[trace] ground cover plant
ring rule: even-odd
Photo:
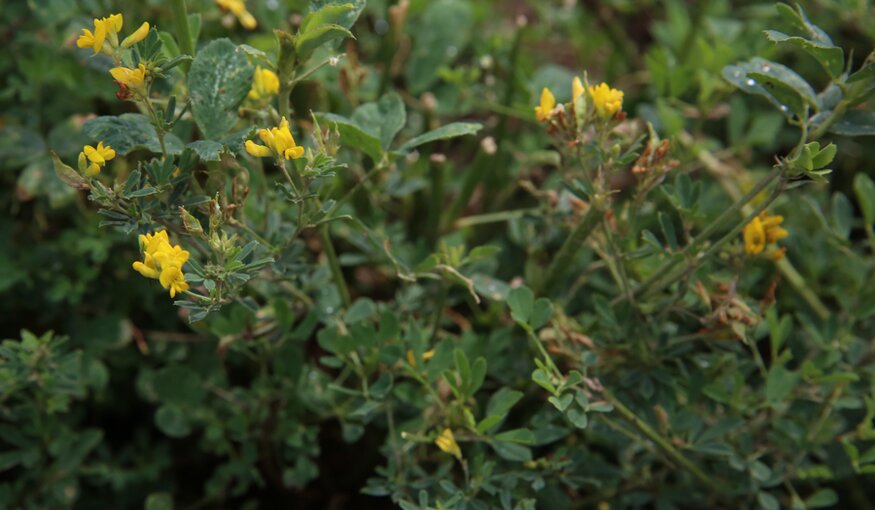
[[[400,508],[407,510],[871,508],[875,450],[875,223],[873,6],[864,1],[773,2],[397,0],[151,0],[136,2],[47,0],[0,4],[0,102],[0,205],[0,293],[0,509]]]

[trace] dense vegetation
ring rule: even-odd
[[[875,191],[873,7],[864,1],[756,2],[469,0],[50,0],[0,3],[0,207],[0,293],[0,493],[0,509],[400,508],[408,510],[871,508],[875,462]]]

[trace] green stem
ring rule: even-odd
[[[185,54],[193,56],[195,55],[194,43],[191,34],[188,23],[187,9],[185,0],[172,0],[172,5],[177,34],[181,51]],[[190,62],[184,62],[180,65],[187,74],[190,66]]]
[[[832,112],[815,130],[810,132],[807,139],[811,141],[818,140],[824,136],[834,124],[842,118],[847,110],[848,106],[847,100],[841,100]]]
[[[540,211],[539,207],[504,211],[479,215],[467,216],[456,221],[454,227],[459,229],[484,224],[503,222],[521,218],[529,214],[534,214]]]
[[[351,299],[342,271],[339,260],[334,249],[330,236],[328,225],[324,225],[319,229],[325,254],[328,260],[329,266],[339,294],[344,307],[348,309],[351,304]]]
[[[439,236],[441,213],[444,209],[444,188],[443,169],[441,164],[437,163],[432,163],[429,168],[431,185],[429,220],[427,235],[428,235],[428,245],[433,249],[436,247]]]
[[[619,414],[649,439],[662,449],[669,458],[688,471],[696,478],[718,494],[723,492],[722,486],[681,453],[670,441],[661,435],[621,402],[609,391],[605,391],[603,395],[607,401],[611,403]]]
[[[582,245],[601,220],[604,212],[593,204],[589,209],[569,236],[565,241],[551,263],[541,286],[544,291],[549,294],[563,277],[572,265],[573,258],[577,254]]]

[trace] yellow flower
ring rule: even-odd
[[[576,104],[578,99],[585,94],[585,89],[579,77],[575,77],[572,82],[572,105]]]
[[[540,101],[540,105],[535,108],[536,120],[543,122],[549,120],[556,105],[556,101],[555,97],[549,89],[545,87],[541,92]]]
[[[116,67],[110,70],[110,73],[117,82],[126,86],[130,89],[143,91],[143,87],[147,72],[144,64],[140,63],[136,69],[132,69],[125,67]]]
[[[182,267],[188,260],[190,255],[188,251],[184,250],[178,245],[171,245],[166,230],[162,230],[153,234],[139,235],[139,242],[144,257],[143,261],[135,261],[131,267],[145,277],[158,280],[164,289],[168,289],[172,299],[178,293],[188,290],[189,286],[185,279]]]
[[[609,87],[606,83],[602,83],[596,86],[590,86],[589,89],[597,115],[603,119],[608,119],[613,117],[616,113],[622,109],[622,105],[624,93],[622,91]]]
[[[745,251],[750,254],[759,254],[765,249],[766,243],[766,236],[765,231],[759,217],[755,217],[750,223],[744,227],[743,234]]]
[[[266,157],[273,156],[279,159],[297,159],[303,156],[304,152],[304,148],[297,145],[290,131],[287,119],[283,117],[279,126],[269,129],[260,129],[258,133],[265,145],[260,145],[250,141],[245,142],[245,147],[248,153],[257,157]]]
[[[745,226],[743,232],[744,246],[747,253],[755,255],[762,253],[768,244],[773,244],[789,235],[788,231],[780,226],[783,221],[783,216],[777,215],[769,215],[764,211]],[[773,259],[778,260],[784,256],[785,252],[783,248],[773,253]]]
[[[94,19],[94,32],[87,29],[82,29],[83,32],[77,40],[77,46],[81,48],[93,48],[95,54],[101,51],[108,36],[112,45],[118,45],[117,34],[121,31],[123,24],[123,16],[120,14],[115,14],[104,18]]]
[[[452,455],[461,461],[462,454],[458,444],[455,439],[452,430],[446,427],[436,440],[435,443],[441,450]]]
[[[104,146],[102,142],[99,142],[96,148],[89,145],[84,146],[82,152],[80,152],[78,164],[80,170],[85,176],[90,177],[97,175],[105,164],[116,156],[115,150],[108,145]]]
[[[150,26],[148,22],[144,22],[138,29],[123,40],[121,44],[121,48],[128,48],[141,41],[147,36],[150,30]]]
[[[257,22],[251,13],[249,13],[243,0],[215,0],[216,4],[222,9],[232,13],[239,21],[244,28],[251,30],[257,27]]]
[[[253,100],[262,100],[278,93],[279,91],[279,78],[274,72],[269,69],[264,69],[259,66],[255,70],[252,87],[247,96]]]
[[[409,349],[407,352],[407,360],[409,364],[413,367],[417,366],[415,355],[413,351]],[[422,353],[422,357],[423,361],[429,361],[434,355],[434,349]]]

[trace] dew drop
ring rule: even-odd
[[[762,71],[765,72],[769,72],[771,69],[769,65],[763,65],[762,67]]]
[[[748,78],[746,82],[746,83],[748,86],[752,86],[756,85],[756,81],[754,79],[750,78]]]

